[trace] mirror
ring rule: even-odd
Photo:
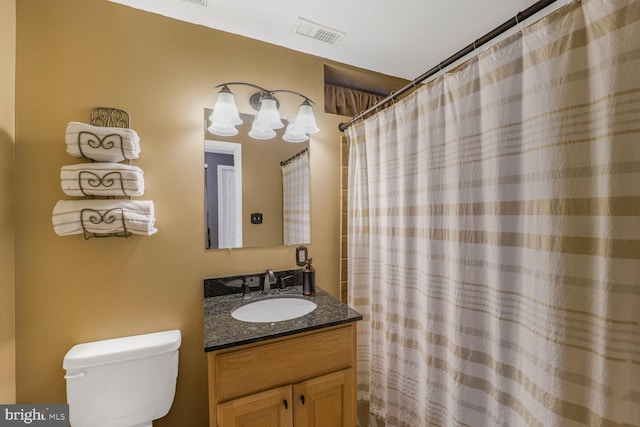
[[[302,143],[290,143],[281,139],[286,127],[276,131],[276,137],[268,140],[255,140],[248,136],[254,116],[247,114],[240,114],[244,124],[237,126],[239,134],[229,137],[222,137],[208,132],[211,109],[204,109],[205,135],[205,249],[216,249],[310,244],[309,140]]]

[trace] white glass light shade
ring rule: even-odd
[[[306,134],[298,130],[298,129],[292,121],[287,125],[285,135],[284,133],[283,138],[286,142],[295,143],[299,143],[307,141],[310,138]]]
[[[239,132],[235,126],[222,124],[220,123],[212,122],[208,129],[210,133],[220,136],[236,136]]]
[[[304,133],[311,134],[319,132],[319,128],[317,126],[315,117],[313,113],[312,106],[306,101],[300,105],[298,113],[295,120],[295,125],[300,131]]]
[[[238,110],[234,100],[234,95],[229,91],[223,89],[218,93],[218,97],[212,113],[210,117],[211,122],[223,125],[237,125],[242,124],[242,119],[240,118]]]
[[[261,105],[254,122],[254,124],[256,120],[261,128],[279,129],[284,127],[277,106],[276,101],[273,99],[265,98],[261,100]]]
[[[276,132],[273,129],[264,127],[255,118],[250,131],[248,134],[251,138],[261,140],[265,140],[273,138],[276,136]]]

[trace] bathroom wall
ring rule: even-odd
[[[15,333],[14,312],[15,296],[13,237],[13,178],[15,102],[15,74],[16,4],[15,0],[0,1],[0,296],[0,403],[15,403]]]
[[[136,10],[102,0],[30,0],[17,3],[15,202],[16,376],[18,403],[64,403],[66,398],[62,366],[63,354],[76,343],[175,328],[183,331],[177,394],[170,414],[154,426],[206,426],[207,418],[206,356],[203,351],[202,278],[294,267],[294,247],[205,251],[203,241],[203,108],[213,106],[217,91],[214,86],[225,81],[247,81],[270,88],[285,88],[304,93],[322,105],[324,61],[320,58]],[[110,106],[125,109],[132,115],[131,125],[141,136],[142,154],[134,163],[145,171],[146,191],[144,198],[155,201],[158,235],[125,239],[93,239],[86,241],[80,236],[57,237],[51,227],[51,211],[57,200],[66,198],[60,189],[59,167],[79,162],[65,153],[64,132],[68,121],[86,121],[93,106]],[[312,244],[309,248],[317,270],[317,284],[334,295],[339,296],[340,206],[340,133],[336,127],[345,118],[324,114],[321,107],[315,109],[321,131],[311,140]],[[236,95],[241,111],[251,113],[246,101]],[[2,223],[1,236],[11,235]],[[296,107],[298,99],[282,100]],[[10,191],[0,187],[2,197]],[[11,254],[0,259],[4,264]]]

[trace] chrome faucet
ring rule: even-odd
[[[268,293],[271,289],[271,285],[275,284],[277,281],[275,276],[272,270],[271,269],[267,269],[264,276],[263,289],[263,293]]]
[[[242,284],[242,294],[244,298],[248,298],[251,292],[251,289],[249,285],[246,281],[243,281]]]

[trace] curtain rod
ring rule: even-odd
[[[405,86],[389,95],[371,107],[355,116],[347,122],[338,124],[339,130],[343,132],[354,123],[373,112],[386,103],[395,99],[399,96],[412,89],[418,84],[485,44],[510,29],[558,0],[539,0],[539,1],[478,39],[452,55],[421,75]]]
[[[280,165],[281,167],[286,165],[290,163],[297,158],[307,152],[308,152],[308,147],[307,147],[295,154],[286,160],[280,162]]]

